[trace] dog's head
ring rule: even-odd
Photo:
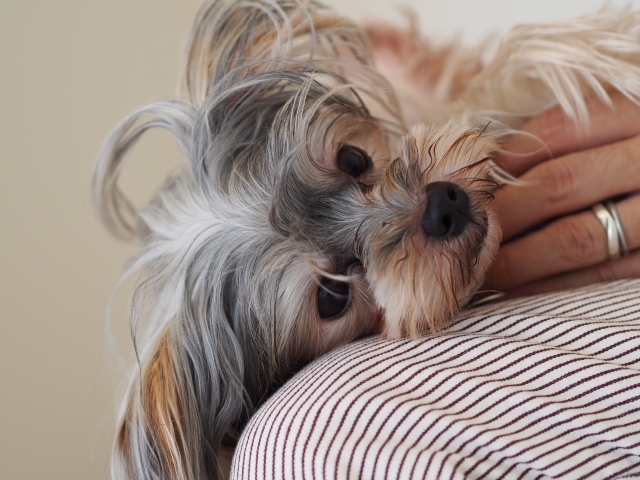
[[[499,242],[497,223],[488,204],[495,183],[488,179],[493,142],[463,121],[454,121],[433,128],[421,124],[406,132],[390,85],[372,69],[367,39],[359,28],[316,5],[293,1],[251,3],[220,0],[204,7],[196,20],[186,57],[186,98],[159,102],[137,111],[116,128],[106,143],[95,170],[94,192],[102,219],[116,235],[138,238],[141,246],[131,269],[145,272],[133,302],[136,306],[147,294],[156,304],[145,321],[144,338],[137,341],[139,361],[123,408],[114,461],[116,478],[216,478],[216,453],[223,440],[232,438],[260,402],[296,369],[320,354],[363,335],[381,330],[387,337],[418,336],[437,329],[453,315],[479,285]],[[188,161],[178,173],[169,177],[147,209],[135,213],[116,185],[124,157],[145,130],[151,127],[165,128],[178,140]]]

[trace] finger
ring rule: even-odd
[[[511,298],[527,296],[582,287],[596,283],[632,278],[640,277],[640,250],[637,250],[628,256],[612,261],[606,261],[597,265],[565,274],[558,275],[550,278],[526,285],[510,292],[505,298]]]
[[[521,177],[523,183],[518,185],[510,185],[495,193],[495,205],[500,213],[504,241],[508,241],[516,235],[547,220],[582,209],[601,200],[640,189],[640,135],[627,140],[568,155],[539,164]]]
[[[544,160],[569,153],[619,141],[640,134],[640,106],[618,93],[613,93],[611,97],[613,108],[596,98],[588,102],[589,122],[586,127],[567,117],[559,107],[553,108],[535,117],[524,125],[521,129],[526,135],[511,135],[503,142],[500,150],[496,155],[497,162],[513,175],[518,176]]]
[[[484,287],[488,289],[507,291],[556,275],[580,269],[601,263],[608,259],[607,235],[603,227],[592,211],[588,211],[562,218],[531,234],[501,246],[493,265],[487,274]],[[615,204],[617,209],[629,249],[633,250],[640,247],[640,196],[635,196]]]

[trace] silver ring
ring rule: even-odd
[[[609,212],[613,218],[616,228],[618,236],[620,248],[620,253],[623,257],[629,254],[628,245],[626,239],[620,220],[617,210],[614,203],[612,201],[608,201],[605,205],[605,207]]]
[[[604,228],[607,236],[608,254],[610,260],[620,258],[620,245],[618,229],[613,215],[606,209],[602,203],[598,203],[593,205],[592,209]]]

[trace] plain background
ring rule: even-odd
[[[89,199],[90,172],[101,142],[117,121],[134,109],[155,99],[173,94],[178,76],[179,54],[186,31],[201,1],[191,0],[39,0],[31,1],[5,0],[0,3],[0,469],[0,479],[104,479],[109,477],[108,461],[115,408],[116,389],[123,370],[116,364],[106,341],[104,315],[108,299],[133,248],[110,238],[93,216]],[[400,1],[330,0],[335,7],[356,19],[375,18],[401,22],[400,5],[410,5],[417,13],[424,31],[437,38],[450,38],[458,33],[467,42],[475,42],[491,31],[500,32],[517,23],[564,18],[596,11],[603,3],[599,0],[426,0]],[[179,158],[176,147],[159,133],[144,140],[125,176],[125,190],[141,204]],[[117,299],[114,318],[116,337],[127,343],[126,309],[128,284]],[[640,6],[640,1],[622,3]]]

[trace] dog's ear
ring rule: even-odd
[[[191,431],[199,425],[187,425],[191,419],[184,413],[188,413],[191,393],[183,387],[185,380],[180,369],[179,354],[169,332],[165,332],[158,341],[155,350],[147,364],[142,366],[138,385],[133,386],[126,413],[119,428],[114,460],[120,460],[119,468],[127,472],[122,478],[136,478],[141,467],[153,472],[160,478],[190,478],[194,476],[191,471],[201,463],[194,459],[185,465],[186,457],[190,451],[197,450],[189,447],[194,438]]]
[[[187,341],[177,329],[169,327],[160,334],[147,360],[140,363],[139,373],[129,388],[128,397],[118,430],[113,459],[113,478],[126,479],[198,480],[221,478],[218,460],[218,452],[222,441],[242,412],[244,401],[242,389],[239,383],[241,364],[219,357],[220,363],[212,368],[201,368],[207,362],[200,357],[212,354],[204,351],[199,346]],[[229,370],[222,374],[223,369]]]
[[[226,77],[230,85],[242,78],[260,72],[282,69],[284,62],[293,60],[301,62],[313,62],[315,56],[326,57],[337,57],[337,45],[351,44],[347,49],[356,55],[366,55],[369,50],[366,36],[351,23],[318,4],[299,0],[258,0],[254,2],[239,2],[235,0],[215,0],[204,5],[198,13],[186,46],[183,82],[192,101],[196,106],[202,103],[212,87]],[[370,59],[357,58],[362,63],[369,63]]]
[[[128,154],[143,134],[152,128],[160,128],[171,134],[186,155],[190,150],[192,128],[196,112],[192,107],[176,100],[167,100],[153,103],[134,112],[122,121],[110,134],[101,149],[93,172],[92,185],[92,199],[99,217],[109,231],[117,237],[129,240],[133,238],[136,231],[137,210],[119,188],[118,182],[121,171]]]

